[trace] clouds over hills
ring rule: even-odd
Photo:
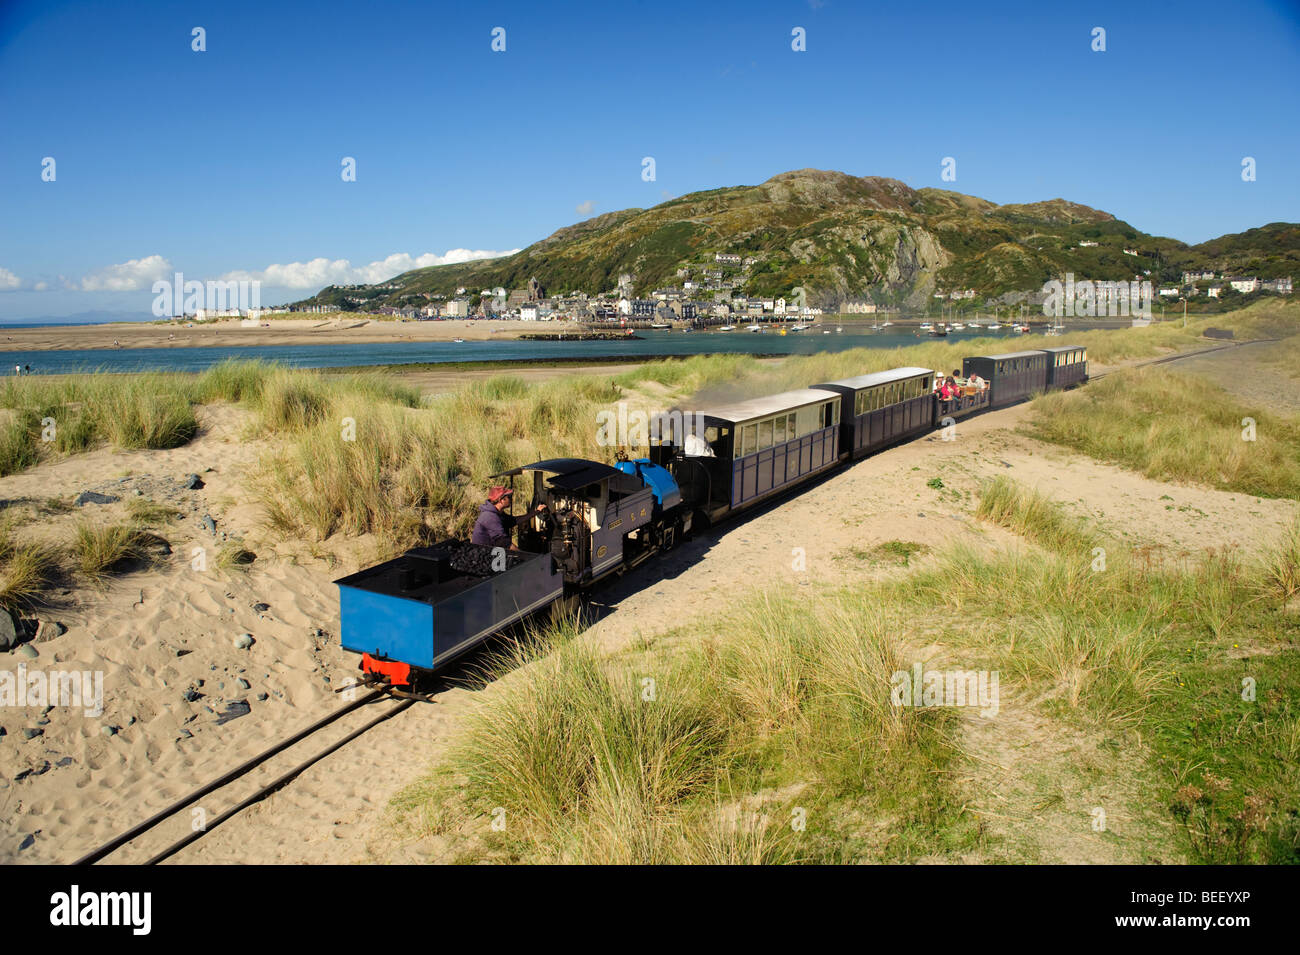
[[[272,264],[262,269],[229,271],[217,277],[222,281],[241,280],[260,281],[264,287],[288,289],[317,289],[330,285],[365,284],[379,283],[413,269],[437,265],[454,264],[514,254],[518,249],[496,251],[455,248],[441,255],[430,253],[416,255],[396,253],[367,264],[354,265],[347,259],[330,259],[320,257],[307,261]],[[168,257],[155,254],[95,269],[75,281],[60,276],[59,286],[66,291],[98,292],[120,292],[149,291],[157,280],[170,280],[178,269]],[[0,291],[44,291],[50,286],[44,281],[27,281],[9,269],[0,266]],[[187,277],[192,280],[207,277],[192,274]]]
[[[226,273],[220,277],[224,280],[260,280],[266,287],[294,289],[321,288],[329,285],[372,284],[381,282],[413,269],[438,265],[453,264],[514,254],[518,249],[503,251],[471,250],[459,248],[449,250],[443,255],[428,253],[416,256],[405,253],[397,253],[365,265],[353,266],[348,259],[331,260],[322,257],[303,262],[271,265],[262,270],[252,271],[239,270]]]

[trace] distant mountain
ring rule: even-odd
[[[432,294],[451,296],[461,286],[472,296],[496,286],[518,290],[535,276],[550,295],[582,290],[590,294],[615,289],[621,275],[629,274],[636,294],[679,283],[678,269],[689,269],[693,279],[721,269],[740,294],[789,296],[801,286],[810,305],[861,299],[917,307],[938,291],[972,289],[981,297],[1011,300],[1066,272],[1094,280],[1127,280],[1149,269],[1152,281],[1177,281],[1186,268],[1244,271],[1264,279],[1300,273],[1300,226],[1280,222],[1195,246],[1146,234],[1108,213],[1062,199],[1000,206],[979,198],[933,188],[916,190],[897,180],[808,169],[779,174],[761,185],[724,188],[685,195],[650,208],[611,212],[565,228],[511,256],[411,271],[374,287],[324,289],[306,303],[357,307],[424,305]],[[754,260],[748,265],[723,267],[714,261],[717,252]]]

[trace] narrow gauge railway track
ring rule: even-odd
[[[93,864],[114,853],[205,796],[227,787],[277,755],[311,737],[348,714],[366,706],[390,699],[395,703],[363,725],[261,787],[203,826],[155,853],[144,863],[151,865],[163,862],[244,810],[285,787],[307,769],[352,742],[371,729],[399,714],[419,700],[431,702],[428,697],[401,692],[386,686],[374,689],[338,709],[164,808],[149,818],[77,860],[76,865]],[[1260,339],[1227,343],[1214,347],[1137,362],[1128,367],[1147,367],[1201,356],[1246,345],[1274,342],[1278,339]],[[1088,381],[1100,380],[1117,369],[1089,376]],[[361,682],[357,687],[369,685]]]
[[[389,688],[378,688],[364,694],[340,707],[329,714],[169,805],[144,821],[75,861],[74,865],[94,864],[117,851],[204,797],[231,785],[282,752],[314,736],[346,715],[370,705],[382,705],[386,699],[395,701],[371,720],[262,786],[227,810],[151,856],[142,864],[153,865],[161,863],[249,807],[282,789],[307,769],[355,740],[373,728],[401,713],[423,697],[400,693]],[[367,684],[355,684],[359,688]]]
[[[1131,367],[1148,367],[1202,356],[1221,351],[1255,344],[1274,343],[1281,339],[1256,339],[1240,342],[1233,342],[1192,352],[1180,353],[1134,363]],[[1088,376],[1088,381],[1100,380],[1115,372],[1125,370],[1122,366],[1110,371]]]

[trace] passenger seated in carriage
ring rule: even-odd
[[[686,456],[707,457],[715,457],[715,452],[705,439],[689,431],[684,435],[683,452]]]

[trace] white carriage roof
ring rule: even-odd
[[[706,417],[735,422],[742,422],[772,414],[795,410],[806,405],[840,399],[839,393],[812,388],[806,388],[729,404],[701,408],[697,411]]]
[[[930,369],[917,367],[905,367],[876,372],[845,379],[817,384],[815,388],[825,388],[829,386],[839,386],[857,390],[927,375],[934,375],[934,371]]]
[[[1065,346],[1056,346],[1046,347],[1041,350],[1048,352],[1059,352],[1079,350],[1084,350],[1086,346],[1078,345],[1069,345]]]
[[[1001,360],[1033,356],[1038,355],[1042,355],[1045,349],[1037,349],[1033,350],[1026,350],[1009,353],[995,355],[977,356],[971,356],[995,360]]]

